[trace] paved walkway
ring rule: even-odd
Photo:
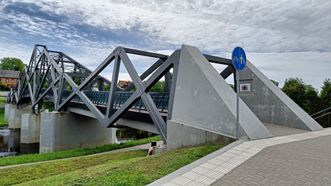
[[[270,131],[273,136],[283,136],[295,134],[304,133],[309,132],[306,130],[298,129],[285,126],[278,125],[276,124],[264,123],[264,126]]]
[[[160,179],[150,185],[170,185],[174,186],[183,185],[209,185],[213,184],[218,185],[307,185],[331,185],[331,128],[319,131],[302,133],[259,140],[244,142],[216,156],[204,157],[205,161],[199,160],[204,162],[185,172],[175,172],[170,175]]]
[[[233,170],[217,181],[214,185],[220,185],[224,186],[229,185],[281,185],[279,186],[288,185],[305,185],[309,186],[318,185],[331,185],[331,135],[312,139],[268,147]]]

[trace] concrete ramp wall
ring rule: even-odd
[[[263,74],[253,65],[249,62],[247,62],[247,66],[244,71],[240,72],[240,86],[246,86],[246,90],[240,93],[241,98],[249,107],[256,115],[262,122],[271,123],[296,128],[313,131],[322,129],[322,127],[302,109],[280,89]]]
[[[214,68],[201,53],[197,48],[184,45],[181,50],[180,57],[178,64],[178,70],[177,77],[173,80],[176,87],[174,92],[173,97],[171,118],[168,118],[168,145],[171,145],[175,140],[179,143],[178,138],[181,134],[175,135],[176,131],[171,129],[175,125],[180,125],[214,133],[233,138],[236,136],[236,94]],[[257,139],[271,137],[270,133],[252,111],[248,108],[244,102],[240,100],[240,109],[241,113],[240,121],[241,133],[246,135],[251,139]],[[194,136],[188,137],[189,138],[195,138]],[[177,139],[173,139],[176,135]]]

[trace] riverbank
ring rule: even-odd
[[[6,97],[0,97],[0,128],[3,127],[7,127],[8,125],[8,121],[4,119],[4,111],[5,113],[4,109],[5,111],[4,106],[6,101]]]
[[[113,150],[125,148],[144,144],[149,143],[153,141],[159,141],[161,137],[157,136],[153,136],[155,137],[151,137],[137,140],[128,141],[124,143],[118,144],[109,144],[92,148],[82,148],[63,151],[49,153],[39,154],[30,154],[22,155],[7,157],[0,158],[0,167],[3,166],[20,164],[44,161],[59,159],[74,157],[92,154],[110,151]]]
[[[145,185],[178,169],[222,147],[220,144],[210,144],[200,146],[180,149],[171,151],[167,151],[160,154],[147,157],[145,150],[137,150],[133,151],[108,154],[104,154],[93,156],[84,156],[72,159],[55,161],[40,164],[15,167],[4,169],[0,169],[0,185],[10,185],[14,184],[31,185],[116,185]]]

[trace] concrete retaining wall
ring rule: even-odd
[[[104,144],[109,144],[115,142],[116,135],[115,133],[115,129],[108,128],[104,128],[96,119],[84,116],[71,113],[67,113],[51,112],[46,111],[41,113],[40,140],[40,153],[52,152],[57,151],[75,148],[84,147],[89,147],[96,146]]]
[[[177,122],[169,120],[167,122],[167,129],[168,133],[167,142],[167,149],[170,150],[179,148],[187,146],[193,146],[208,143],[212,143],[217,142],[226,144],[234,140],[234,139],[217,134],[202,129],[191,127],[182,123]]]

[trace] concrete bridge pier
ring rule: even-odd
[[[40,135],[40,114],[27,113],[23,113],[21,116],[21,122],[20,143],[20,151],[21,153],[28,152],[38,152],[39,147]]]
[[[48,110],[41,112],[40,139],[40,148],[39,152],[44,153],[57,151],[76,148],[83,147],[90,147],[113,143],[116,141],[116,129],[103,127],[96,119],[85,116],[67,112],[63,113],[57,112],[56,111],[50,112]]]
[[[8,120],[10,111],[13,106],[12,104],[8,103],[6,103],[5,106],[4,115],[4,119],[7,120]]]
[[[26,113],[30,113],[31,111],[30,107],[28,106],[23,106],[20,108],[18,108],[14,105],[10,104],[6,104],[5,109],[5,119],[7,114],[8,124],[8,128],[13,129],[20,129],[21,127],[21,118],[22,114]]]

